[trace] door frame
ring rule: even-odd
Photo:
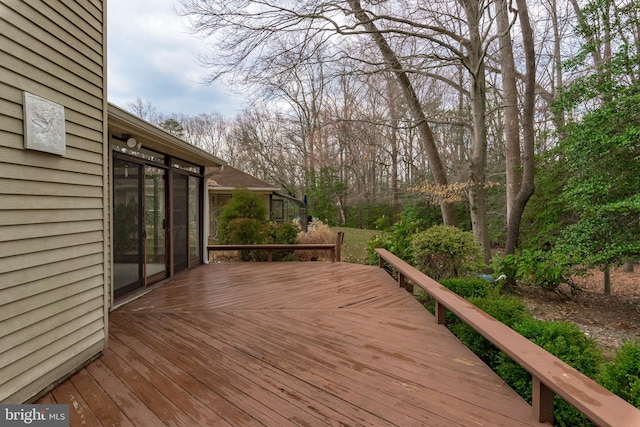
[[[169,253],[169,246],[167,243],[170,239],[168,223],[168,219],[169,203],[167,203],[167,198],[169,193],[167,184],[169,172],[169,168],[162,164],[121,153],[112,151],[111,170],[114,171],[113,165],[115,160],[127,162],[135,165],[139,168],[138,179],[138,243],[140,250],[138,257],[138,265],[139,277],[138,281],[126,285],[118,290],[118,295],[116,295],[115,284],[113,282],[113,299],[118,300],[127,296],[140,289],[144,289],[170,276]],[[165,249],[164,264],[166,268],[162,271],[147,277],[147,253],[146,230],[147,225],[145,184],[146,176],[146,166],[152,167],[163,170],[165,183],[163,193],[164,201],[164,211],[165,225],[164,229]],[[111,188],[112,201],[114,200],[116,189],[115,179],[112,179]],[[112,221],[115,214],[112,207],[111,211]],[[113,247],[115,252],[115,241],[116,235],[113,236],[114,242]],[[111,176],[115,177],[112,171]]]

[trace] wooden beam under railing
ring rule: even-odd
[[[535,419],[540,422],[553,424],[554,402],[554,394],[559,396],[599,426],[624,427],[640,427],[640,411],[635,407],[518,333],[489,315],[385,249],[376,249],[380,267],[388,265],[397,272],[398,283],[406,289],[406,281],[410,281],[422,289],[436,301],[436,322],[444,325],[446,310],[451,312],[519,364],[532,375],[532,409]]]
[[[336,243],[318,244],[240,244],[218,245],[207,245],[207,250],[209,254],[214,251],[256,250],[268,251],[268,260],[270,263],[273,259],[272,255],[274,251],[281,251],[286,250],[290,251],[301,250],[330,250],[332,262],[341,262],[341,249],[344,237],[344,232],[337,232]]]

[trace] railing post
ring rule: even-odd
[[[378,263],[379,268],[384,268],[385,261],[382,257],[381,255],[378,255],[379,258],[378,259],[379,262]]]
[[[343,242],[344,236],[344,232],[338,232],[336,237],[335,260],[338,262],[342,261],[341,260],[341,247]]]
[[[398,283],[401,288],[405,289],[408,293],[413,293],[413,284],[409,282],[410,281],[406,279],[408,278],[400,272],[398,272]]]
[[[405,290],[411,294],[413,294],[414,287],[413,283],[405,279],[404,288]]]
[[[554,421],[554,392],[541,382],[534,374],[532,377],[532,408],[534,417],[538,422],[553,425]]]
[[[438,301],[436,301],[435,308],[435,313],[436,323],[440,325],[446,325],[446,308]]]

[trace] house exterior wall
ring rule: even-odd
[[[106,122],[106,7],[102,0],[28,1],[0,0],[0,403],[22,403],[28,401],[54,382],[72,372],[101,351],[107,344],[106,302],[109,274],[108,204]],[[25,149],[24,91],[63,106],[66,150],[62,155]]]

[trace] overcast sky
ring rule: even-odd
[[[225,90],[223,84],[203,85],[201,82],[207,71],[196,63],[196,55],[205,51],[204,42],[189,34],[186,28],[184,19],[176,15],[172,8],[176,0],[109,0],[108,5],[108,98],[111,103],[126,109],[128,103],[135,101],[138,97],[153,104],[159,113],[167,114],[176,113],[192,114],[217,112],[227,117],[233,117],[242,107],[242,99]]]

